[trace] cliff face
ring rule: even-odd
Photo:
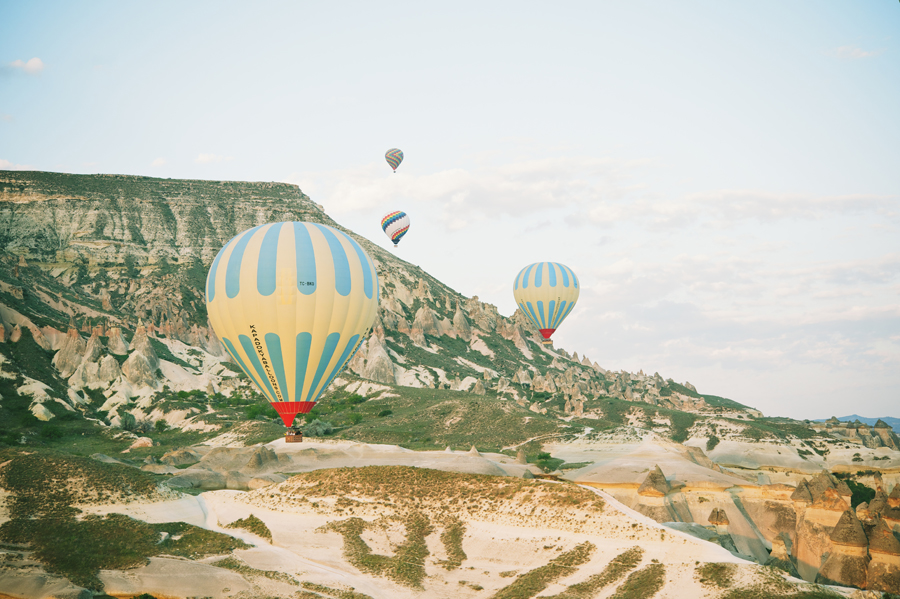
[[[44,262],[104,261],[121,263],[129,253],[140,262],[150,259],[194,257],[208,264],[221,247],[238,232],[265,222],[300,219],[331,223],[318,207],[294,185],[279,183],[260,183],[169,180],[119,175],[69,175],[54,173],[0,171],[0,249]]]

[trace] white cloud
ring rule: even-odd
[[[156,167],[164,166],[167,162],[165,158],[161,157],[158,157],[151,162],[151,166]]]
[[[610,159],[560,157],[525,161],[475,170],[453,169],[422,176],[415,176],[399,172],[395,175],[386,176],[380,164],[329,172],[292,174],[286,180],[328,201],[330,211],[339,215],[395,202],[399,198],[414,198],[416,202],[429,202],[442,206],[444,222],[453,230],[467,226],[471,221],[504,215],[518,217],[545,211],[551,212],[573,206],[587,206],[606,201],[617,201],[643,190],[643,186],[635,181],[637,169],[645,165],[644,161],[627,162]]]
[[[0,170],[38,170],[33,166],[29,165],[15,164],[9,161],[4,159],[0,159]]]
[[[455,169],[419,176],[399,172],[395,175],[387,174],[380,164],[327,172],[295,173],[284,179],[327,203],[331,214],[338,216],[408,200],[440,207],[443,225],[454,232],[481,220],[503,216],[519,218],[540,213],[563,221],[571,227],[592,224],[606,228],[627,223],[636,223],[655,230],[677,228],[703,221],[711,223],[715,228],[726,228],[745,221],[772,223],[783,220],[817,220],[831,215],[876,214],[890,221],[900,219],[900,196],[864,195],[823,196],[752,190],[727,189],[687,194],[675,198],[652,191],[639,180],[650,161],[624,161],[579,157],[561,157],[520,162],[475,170]]]
[[[19,59],[7,64],[9,67],[16,70],[21,69],[24,73],[31,74],[38,74],[43,71],[45,66],[42,60],[38,56],[25,61]]]
[[[881,49],[873,51],[866,51],[856,46],[850,45],[846,45],[837,48],[834,52],[834,55],[841,59],[855,60],[877,56],[885,52],[885,49]]]
[[[213,154],[208,154],[200,153],[195,160],[196,163],[205,164],[215,163],[219,163],[233,160],[234,158],[230,156],[225,156]]]

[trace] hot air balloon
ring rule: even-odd
[[[579,296],[579,282],[573,271],[564,265],[553,262],[539,262],[527,266],[520,271],[515,280],[513,292],[516,302],[521,310],[542,334],[544,345],[553,345],[549,338],[571,311]]]
[[[402,151],[396,148],[392,148],[387,151],[385,155],[385,158],[387,162],[391,167],[395,173],[397,168],[403,160],[404,156]]]
[[[360,347],[375,319],[378,303],[379,283],[373,260],[349,235],[325,225],[305,222],[279,222],[260,225],[238,234],[221,249],[213,262],[207,277],[206,295],[209,320],[215,332],[230,355],[280,415],[286,427],[290,427],[297,413],[309,413],[319,397]]]
[[[396,248],[401,239],[408,231],[410,224],[410,220],[407,214],[401,211],[394,211],[387,214],[382,218],[381,223],[382,228],[385,233],[391,240]]]

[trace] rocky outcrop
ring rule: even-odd
[[[832,549],[816,578],[816,583],[850,586],[862,589],[866,588],[867,582],[868,554],[867,550],[868,540],[864,530],[854,511],[848,509],[841,516],[830,536],[832,544]]]
[[[868,532],[868,550],[871,560],[868,565],[866,589],[875,590],[895,593],[900,590],[900,542],[883,520],[878,519]]]
[[[381,338],[378,334],[372,334],[367,341],[362,344],[354,357],[347,365],[350,370],[365,379],[388,384],[396,384],[396,369]]]
[[[126,355],[129,350],[129,346],[122,335],[122,330],[118,327],[113,327],[109,329],[108,334],[107,346],[110,353],[118,355]]]
[[[786,535],[782,533],[777,536],[772,542],[772,549],[768,560],[765,565],[780,569],[797,578],[800,577],[795,565],[791,559],[788,547],[790,540]]]
[[[52,364],[59,370],[62,377],[67,378],[71,376],[82,362],[86,347],[86,343],[79,333],[76,328],[70,328],[67,333],[59,350],[52,360]]]
[[[654,469],[649,472],[647,476],[638,489],[638,495],[646,497],[663,497],[671,490],[671,486],[666,479],[665,476],[657,464]]]

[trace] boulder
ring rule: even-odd
[[[151,438],[145,437],[139,437],[130,445],[128,449],[145,448],[149,447],[153,447],[153,442]]]
[[[225,475],[212,471],[200,469],[188,469],[166,481],[162,483],[172,488],[197,488],[207,490],[225,489],[226,485],[226,479]]]
[[[486,394],[485,388],[481,380],[477,380],[474,387],[472,391],[473,394],[482,396]]]
[[[168,452],[159,459],[161,463],[173,466],[180,466],[197,463],[201,459],[201,455],[191,448],[180,448]]]
[[[277,465],[279,461],[277,454],[271,449],[265,446],[261,446],[254,449],[248,458],[245,466],[239,470],[241,473],[250,474],[257,474],[263,471],[271,468]]]

